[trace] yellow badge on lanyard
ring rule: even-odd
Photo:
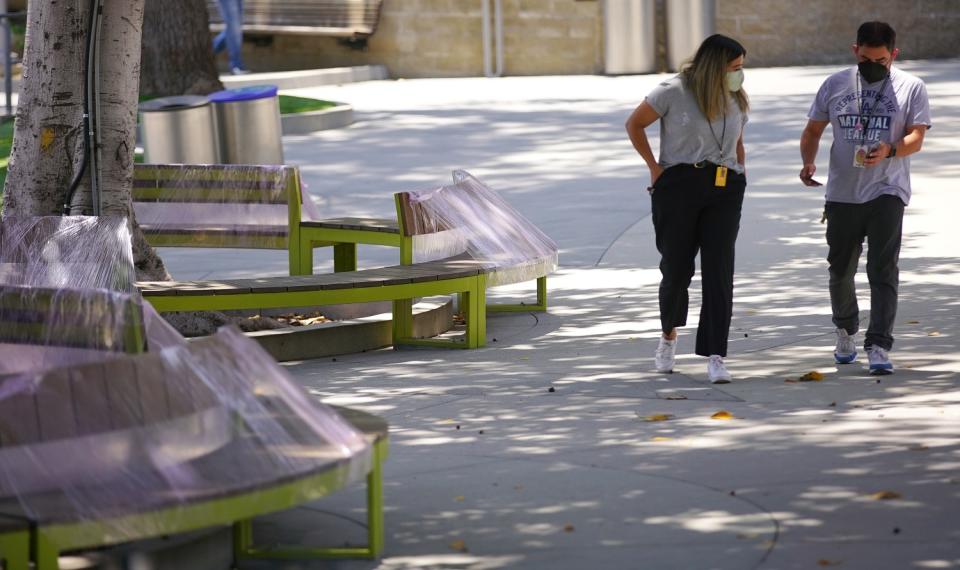
[[[716,187],[721,188],[725,187],[727,183],[727,176],[728,168],[724,166],[718,166],[716,171],[715,184]]]

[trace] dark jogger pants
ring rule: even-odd
[[[862,204],[827,202],[825,208],[827,219],[826,239],[828,244],[829,285],[834,325],[852,334],[859,329],[859,313],[854,281],[865,237],[868,245],[867,262],[867,273],[871,291],[871,305],[870,320],[865,340],[866,347],[875,345],[890,351],[894,340],[892,333],[897,310],[899,276],[898,261],[901,242],[904,205],[900,198],[889,194]]]
[[[701,259],[702,301],[695,353],[704,356],[716,354],[726,357],[728,336],[732,312],[735,247],[746,183],[745,176],[729,170],[725,188],[715,187],[716,166],[708,164],[701,169],[687,164],[668,168],[657,180],[652,198],[652,217],[656,235],[656,246],[662,257],[660,267],[662,278],[659,289],[661,325],[664,333],[686,324],[688,309],[688,289],[695,270],[695,260],[699,250]]]

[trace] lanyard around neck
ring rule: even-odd
[[[863,97],[862,78],[858,70],[854,69],[853,74],[855,94],[855,98],[857,106],[857,113],[859,124],[864,131],[868,131],[868,126],[870,121],[873,117],[878,116],[876,112],[891,76],[890,71],[885,77],[870,106],[863,106],[862,101]]]
[[[712,121],[707,120],[710,131],[715,141],[718,145],[720,152],[721,163],[724,157],[724,150],[723,143],[725,139],[725,135],[727,120],[726,109],[723,115],[723,125],[721,135],[719,139],[718,139],[714,130],[712,126]]]

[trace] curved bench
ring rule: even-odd
[[[57,569],[59,552],[98,547],[233,523],[237,557],[376,557],[383,548],[382,482],[381,467],[387,451],[387,427],[384,420],[361,412],[339,408],[340,415],[362,432],[372,448],[369,456],[343,458],[338,445],[326,450],[308,437],[312,429],[285,406],[270,404],[270,395],[257,395],[269,420],[304,438],[265,451],[232,415],[222,410],[200,379],[177,378],[176,388],[168,387],[158,355],[144,354],[48,372],[36,379],[37,392],[26,390],[12,397],[0,398],[0,449],[6,481],[17,481],[17,489],[0,487],[0,559],[6,562],[5,570],[27,570],[31,558],[37,570]],[[285,509],[325,496],[366,473],[368,488],[368,545],[359,548],[259,549],[252,545],[251,518]],[[163,481],[168,470],[156,462],[157,456],[175,460],[180,468],[172,471],[194,474],[188,494],[170,493]],[[49,456],[55,446],[74,445],[69,457],[78,457],[76,446],[85,445],[92,451],[91,461],[69,466]],[[123,482],[111,484],[111,469],[145,482],[138,490],[136,506],[131,506]],[[29,465],[51,467],[48,476],[32,480],[25,477]],[[190,443],[158,453],[151,453],[150,446],[165,442]],[[20,468],[6,463],[18,453],[31,460]],[[203,352],[206,339],[189,344],[190,353]],[[282,476],[269,466],[283,460]],[[107,465],[94,465],[94,459],[115,458]],[[326,464],[311,458],[330,457]],[[360,473],[354,459],[363,459]]]
[[[372,234],[395,236],[380,243],[399,246],[401,265],[360,271],[342,271],[331,274],[213,281],[163,282],[142,282],[137,284],[143,295],[159,312],[213,310],[268,309],[384,301],[393,301],[393,344],[473,348],[485,346],[486,310],[486,287],[537,279],[537,304],[489,305],[491,311],[519,311],[546,310],[546,276],[556,265],[556,249],[531,259],[511,257],[476,259],[466,252],[470,245],[460,237],[457,228],[449,228],[433,219],[414,193],[403,192],[395,195],[398,222],[397,233],[367,229],[362,231],[365,240]],[[466,318],[466,333],[462,343],[457,341],[413,338],[412,300],[420,296],[459,294],[461,311]],[[339,230],[332,228],[315,228],[314,236],[324,244],[344,247],[344,265],[355,267],[356,261],[352,229],[345,227]],[[415,240],[433,240],[452,255],[435,261],[414,263]],[[319,241],[295,236],[291,231],[290,244],[300,238],[300,259],[290,267],[311,267],[307,254]],[[470,192],[458,179],[453,186],[443,188],[450,192]],[[490,204],[491,212],[496,213],[495,205]]]

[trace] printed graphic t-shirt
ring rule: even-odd
[[[660,145],[659,164],[665,168],[685,163],[690,164],[705,161],[720,164],[742,174],[745,168],[737,162],[736,146],[748,119],[731,96],[726,115],[726,128],[723,117],[709,123],[700,109],[692,92],[687,89],[680,74],[655,87],[646,97],[646,101],[660,116]],[[723,158],[721,162],[721,138]]]
[[[807,115],[811,120],[831,122],[834,142],[831,147],[828,180],[826,186],[826,201],[849,203],[864,203],[883,195],[896,195],[907,205],[912,195],[909,172],[910,158],[897,156],[883,161],[876,165],[862,168],[853,166],[855,148],[860,145],[873,146],[879,142],[894,143],[901,141],[908,126],[922,125],[931,126],[928,97],[924,83],[917,77],[894,68],[887,79],[867,85],[854,67],[831,75],[822,85]]]

